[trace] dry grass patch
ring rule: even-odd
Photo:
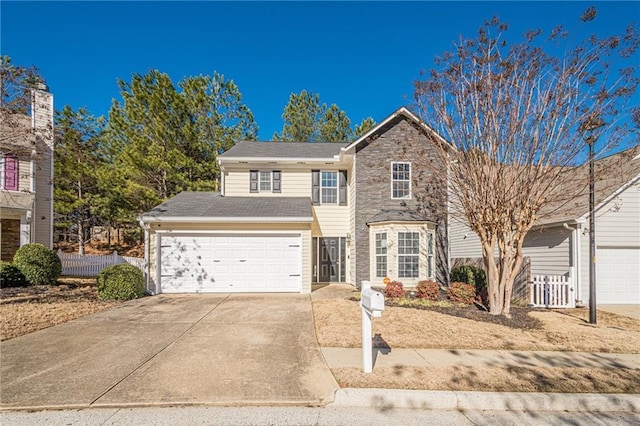
[[[518,367],[508,368],[486,367],[448,367],[444,368],[428,367],[390,367],[386,368],[375,368],[372,373],[366,374],[356,368],[341,368],[331,369],[340,387],[361,388],[384,388],[426,390],[521,392],[605,393],[640,393],[640,370],[620,369],[574,368],[537,368]]]
[[[76,319],[83,316],[101,311],[120,303],[115,301],[101,301],[98,296],[94,279],[62,279],[59,286],[35,286],[0,289],[0,337],[3,341]]]
[[[373,320],[373,332],[382,336],[378,346],[386,344],[393,348],[474,349],[487,349],[575,351],[626,353],[640,353],[640,321],[602,313],[598,326],[591,325],[576,313],[570,315],[549,310],[536,310],[524,308],[513,308],[513,319],[492,316],[473,307],[429,308],[421,309],[387,306],[381,317]],[[361,312],[357,301],[344,298],[316,298],[313,303],[316,331],[320,346],[331,347],[360,347]]]

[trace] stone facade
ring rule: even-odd
[[[437,182],[427,166],[427,162],[435,160],[437,156],[433,142],[426,135],[424,131],[411,120],[403,116],[398,116],[383,127],[367,141],[362,142],[356,149],[355,228],[355,271],[356,283],[370,279],[370,265],[369,228],[367,224],[376,214],[386,210],[402,210],[415,211],[436,224],[436,278],[441,283],[446,283],[448,279],[446,182]],[[391,162],[411,162],[412,187],[410,199],[391,199]]]
[[[20,246],[20,220],[12,219],[0,219],[0,233],[1,237],[0,242],[0,260],[10,262],[13,260],[13,256]]]

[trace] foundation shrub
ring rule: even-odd
[[[460,303],[469,305],[473,304],[476,295],[476,291],[474,286],[466,283],[460,282],[452,282],[447,290],[448,296],[451,301],[455,303]]]
[[[417,283],[416,289],[416,296],[421,299],[424,299],[432,301],[437,301],[439,298],[439,288],[438,284],[434,281],[430,280],[424,280]]]
[[[129,300],[141,297],[145,294],[144,285],[144,281],[142,273],[137,267],[124,263],[107,267],[101,270],[97,278],[97,287],[100,298],[104,300]]]
[[[386,298],[400,298],[404,296],[406,292],[402,283],[395,280],[385,286],[384,293]]]
[[[54,251],[41,244],[34,243],[24,245],[18,249],[14,256],[12,264],[19,269],[29,283],[33,285],[54,285],[61,274],[62,270],[62,265],[60,259]]]
[[[27,280],[20,270],[9,262],[0,261],[0,288],[15,287],[20,287],[27,286],[28,284]]]

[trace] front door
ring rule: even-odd
[[[329,238],[313,238],[316,245],[314,264],[316,282],[344,282],[345,278],[345,269],[346,265],[345,260],[346,255],[345,238],[335,237]]]

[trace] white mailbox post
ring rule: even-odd
[[[361,302],[360,302],[362,314],[362,343],[363,365],[363,369],[366,374],[372,372],[372,354],[373,350],[372,345],[372,317],[381,317],[384,306],[384,295],[371,289],[371,283],[368,281],[362,281],[361,286]]]

